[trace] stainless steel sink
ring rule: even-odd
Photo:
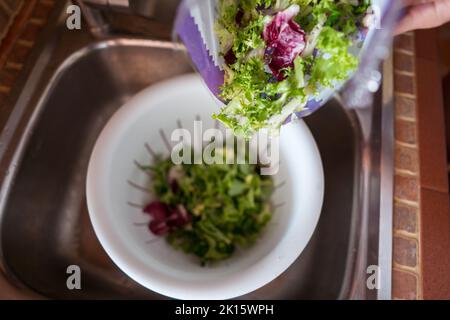
[[[17,117],[11,116],[9,130],[16,130],[17,140],[3,138],[4,145],[0,152],[0,158],[8,163],[2,183],[0,202],[0,260],[4,275],[19,291],[36,293],[44,298],[165,298],[138,285],[115,266],[100,246],[89,221],[85,196],[85,178],[89,156],[98,134],[109,118],[123,103],[140,90],[159,81],[192,71],[183,48],[170,42],[119,38],[97,42],[83,31],[72,32],[64,29],[57,22],[35,58],[43,64],[36,63],[23,85],[22,93],[18,98],[15,112],[21,112]],[[299,258],[289,269],[273,282],[243,298],[266,299],[368,299],[390,298],[390,284],[389,241],[389,204],[392,199],[389,189],[391,156],[389,152],[390,113],[385,98],[387,89],[377,95],[373,106],[367,109],[349,112],[336,97],[315,114],[305,119],[317,142],[324,164],[326,188],[324,206],[318,226],[308,246]],[[68,290],[66,286],[68,265],[79,265],[82,271],[82,290]],[[369,290],[366,285],[368,265],[379,265],[382,271],[380,280],[385,286],[378,290]],[[387,192],[380,192],[383,183]]]

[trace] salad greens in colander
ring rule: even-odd
[[[225,259],[231,256],[237,248],[251,244],[256,240],[272,216],[272,209],[269,202],[273,187],[273,181],[269,176],[260,176],[258,165],[246,164],[208,164],[192,165],[188,164],[174,165],[170,158],[158,158],[153,166],[141,167],[152,175],[152,183],[151,190],[155,199],[142,210],[151,217],[149,228],[152,233],[158,236],[164,236],[172,246],[185,252],[199,257],[202,264]]]
[[[235,134],[248,137],[262,128],[269,128],[273,133],[277,133],[280,127],[292,113],[300,111],[305,108],[308,100],[317,96],[323,88],[334,88],[338,83],[347,79],[358,65],[358,58],[350,52],[350,48],[364,36],[363,22],[370,4],[369,0],[219,0],[218,17],[215,28],[224,62],[225,80],[219,97],[227,104],[215,117],[234,130]]]

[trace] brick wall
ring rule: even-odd
[[[450,228],[448,175],[443,97],[441,82],[442,68],[440,64],[437,46],[437,31],[429,29],[403,35],[396,38],[394,50],[396,126],[395,135],[395,193],[393,253],[393,284],[392,293],[394,299],[450,299]]]
[[[420,213],[420,196],[419,187],[420,183],[419,166],[419,155],[416,117],[417,113],[415,70],[414,33],[407,33],[396,38],[394,48],[395,107],[395,182],[393,229],[393,279],[392,298],[397,299],[422,299],[422,285],[420,267],[420,225],[419,221]]]
[[[4,39],[10,26],[23,4],[24,0],[0,0],[0,43]]]
[[[0,53],[0,114],[7,114],[11,111],[6,108],[4,103],[21,72],[23,65],[27,58],[37,39],[40,32],[45,25],[48,17],[55,3],[55,0],[0,0],[0,30],[1,34]],[[8,21],[2,20],[1,15],[6,13],[1,11],[11,7],[9,17]],[[0,128],[2,127],[0,120]]]

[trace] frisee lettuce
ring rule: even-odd
[[[141,168],[152,175],[152,182],[151,191],[158,201],[169,207],[175,208],[181,205],[191,217],[188,223],[170,229],[165,235],[168,242],[175,248],[198,257],[203,264],[229,258],[238,247],[244,247],[252,244],[260,235],[272,216],[273,209],[270,203],[270,198],[274,188],[273,181],[270,176],[263,176],[259,174],[259,166],[247,163],[243,164],[208,164],[195,165],[183,164],[176,167],[170,158],[158,157],[154,165]],[[177,173],[171,182],[171,176],[174,169]],[[224,154],[231,151],[215,150]]]
[[[214,117],[233,129],[236,135],[249,137],[261,128],[270,128],[275,135],[282,124],[291,113],[301,110],[310,98],[316,97],[323,87],[334,87],[336,83],[346,80],[357,67],[359,59],[348,51],[353,44],[352,39],[360,30],[360,26],[371,0],[219,0],[219,16],[216,23],[215,30],[219,41],[221,52],[224,57],[232,57],[225,66],[225,81],[221,89],[220,97],[227,105]],[[264,28],[278,12],[285,10],[292,6],[298,6],[300,12],[293,18],[306,33],[306,47],[302,54],[296,57],[291,66],[283,69],[284,80],[278,81],[268,69],[265,53],[266,44],[263,37]]]

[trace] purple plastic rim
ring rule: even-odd
[[[175,31],[183,42],[197,70],[200,74],[208,87],[215,96],[220,95],[220,88],[224,82],[224,72],[219,69],[214,63],[204,43],[199,29],[190,13],[187,2],[187,0],[183,0],[181,4],[179,5],[175,22]]]

